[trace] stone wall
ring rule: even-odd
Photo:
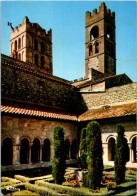
[[[85,106],[83,105],[82,107],[82,97],[80,93],[78,92],[76,88],[66,82],[61,82],[64,80],[60,81],[55,79],[57,78],[50,79],[50,77],[44,77],[37,74],[34,74],[30,73],[31,69],[28,72],[23,70],[14,68],[5,64],[3,64],[1,70],[2,88],[1,92],[2,98],[6,97],[11,99],[23,101],[30,102],[37,104],[42,104],[53,107],[57,107],[61,108],[73,113],[77,113],[82,112]]]
[[[105,92],[100,92],[96,93],[92,92],[81,92],[83,98],[86,103],[86,104],[89,110],[90,109],[96,107],[98,107],[106,105],[115,105],[125,102],[129,102],[136,101],[137,99],[137,85],[136,83],[132,83],[130,84],[124,85],[107,89],[106,90]]]

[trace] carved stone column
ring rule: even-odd
[[[20,165],[20,145],[18,144],[13,144],[13,165]],[[8,152],[7,151],[7,153],[8,153]]]
[[[130,157],[129,158],[129,162],[132,162],[133,160],[133,154],[132,143],[128,143],[129,151]]]
[[[32,164],[31,159],[31,148],[33,144],[34,143],[29,143],[29,164]]]
[[[44,162],[42,160],[42,149],[43,145],[44,144],[40,145],[40,158],[39,156],[40,160],[39,159],[40,163]]]

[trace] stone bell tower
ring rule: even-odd
[[[97,12],[97,9],[94,9],[92,14],[88,10],[86,13],[86,45],[85,43],[86,50],[85,48],[86,56],[85,62],[86,68],[86,78],[90,78],[92,68],[104,74],[104,76],[108,76],[115,75],[116,73],[116,53],[115,32],[115,13],[110,11],[111,10],[107,8],[104,2],[103,2],[99,8],[99,12]]]
[[[10,43],[11,49],[11,54],[10,56],[16,59],[32,64],[36,65],[40,70],[46,73],[51,74],[53,73],[52,58],[52,32],[51,28],[47,33],[44,28],[43,30],[38,23],[31,23],[28,18],[29,17],[24,17],[24,19],[22,25],[21,24],[17,27],[15,29],[11,27],[11,39]]]

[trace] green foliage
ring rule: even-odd
[[[56,126],[54,129],[54,134],[53,139],[54,137],[53,148],[53,155],[52,172],[53,178],[57,184],[63,184],[61,183],[65,180],[64,177],[66,165],[65,160],[64,141],[64,135],[63,128],[60,126]]]
[[[124,132],[125,130],[123,126],[122,125],[118,125],[117,130],[117,136],[116,147],[115,156],[114,163],[115,177],[116,183],[119,184],[125,181],[125,177],[126,167],[125,168],[126,162],[125,151],[125,147],[126,143],[125,145]]]
[[[97,187],[100,187],[101,182],[102,178],[103,168],[102,149],[101,133],[100,124],[95,121],[91,122],[89,122],[87,126],[87,134],[86,138],[87,146],[87,155],[88,173],[88,180],[89,188],[93,189],[97,189]]]
[[[51,189],[43,187],[37,186],[39,185],[35,185],[28,183],[26,183],[25,186],[26,189],[29,190],[33,191],[43,196],[50,195],[59,195],[58,192],[55,191]]]

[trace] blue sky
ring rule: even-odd
[[[6,55],[10,55],[10,28],[7,24],[7,22],[11,22],[14,28],[15,27],[22,23],[24,16],[28,16],[30,22],[37,23],[43,28],[47,31],[51,28],[52,29],[53,57],[53,74],[59,77],[70,80],[78,79],[85,76],[85,12],[88,11],[92,12],[92,10],[96,8],[98,9],[102,1],[2,1],[1,6],[1,52]],[[136,22],[136,1],[105,1],[107,7],[116,13],[116,42],[117,74],[125,73],[134,81],[136,81]]]

